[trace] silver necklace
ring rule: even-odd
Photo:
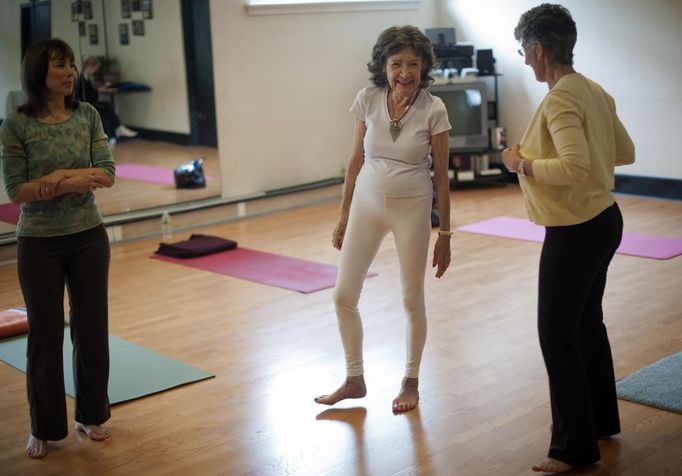
[[[395,142],[400,134],[402,130],[402,126],[401,121],[405,117],[416,100],[417,96],[419,95],[420,89],[417,89],[413,95],[409,103],[400,117],[396,118],[390,118],[389,129],[393,142]],[[391,92],[389,88],[389,102],[390,100],[390,94]]]

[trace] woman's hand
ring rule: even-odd
[[[332,244],[337,250],[341,250],[342,244],[346,229],[347,223],[347,218],[341,217],[338,222],[333,232],[332,237]]]
[[[63,170],[58,170],[33,181],[37,183],[36,196],[37,200],[51,200],[56,196],[58,185],[68,177]]]
[[[502,159],[505,166],[509,172],[514,173],[518,172],[519,163],[522,158],[520,154],[520,146],[518,142],[511,148],[506,148],[502,153]]]
[[[93,191],[104,186],[98,182],[98,177],[94,174],[77,174],[62,181],[60,185],[64,187],[63,191],[66,193],[77,193],[81,194]]]
[[[448,268],[451,260],[450,237],[451,236],[439,235],[435,245],[432,266],[437,268],[436,273],[436,277],[439,278],[443,276]]]

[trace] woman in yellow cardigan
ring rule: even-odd
[[[517,173],[531,220],[547,228],[539,265],[538,327],[541,347],[549,379],[552,414],[552,437],[547,460],[533,467],[533,471],[558,473],[570,470],[574,466],[592,464],[600,459],[597,440],[619,433],[620,429],[612,356],[606,329],[603,322],[602,303],[608,267],[622,237],[623,223],[621,214],[613,196],[615,166],[634,163],[634,145],[616,114],[614,100],[599,85],[572,69],[573,49],[577,37],[576,26],[568,10],[560,5],[543,4],[522,14],[514,33],[522,48],[519,52],[533,71],[537,80],[548,84],[550,90],[534,114],[520,142],[503,152],[502,157],[509,172]]]

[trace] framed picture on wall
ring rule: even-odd
[[[132,20],[132,27],[133,35],[138,36],[144,36],[145,32],[144,31],[144,20]]]
[[[152,0],[141,0],[141,7],[142,15],[144,19],[152,19],[153,15]]]
[[[79,21],[78,26],[79,32],[79,36],[81,37],[85,37],[86,35],[86,25],[84,21]]]
[[[89,43],[93,45],[97,45],[98,43],[98,29],[97,24],[90,24],[89,26],[88,24],[88,29]]]
[[[139,0],[131,0],[132,7],[132,11],[140,11],[141,9],[141,1]]]
[[[72,2],[71,5],[71,15],[72,21],[78,21],[79,10],[79,6],[78,2]]]
[[[121,17],[125,19],[126,18],[131,18],[131,4],[130,0],[121,0]]]
[[[81,4],[82,8],[82,12],[85,19],[88,20],[93,18],[93,15],[92,4],[91,0],[82,0]]]
[[[128,24],[126,23],[119,23],[119,34],[120,44],[123,45],[128,45],[129,43],[129,33]]]

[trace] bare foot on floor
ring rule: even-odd
[[[39,439],[30,434],[25,452],[28,457],[31,458],[37,459],[45,457],[47,454],[47,440]]]
[[[418,384],[418,378],[409,378],[405,377],[402,382],[401,389],[397,397],[392,401],[392,409],[394,413],[401,413],[409,411],[416,407],[419,399]]]
[[[552,458],[548,458],[548,459],[539,464],[533,466],[531,469],[536,472],[541,472],[553,474],[557,474],[566,472],[572,469],[573,466],[558,460]]]
[[[317,403],[329,405],[333,405],[342,400],[350,398],[355,399],[364,397],[366,394],[366,388],[363,375],[360,376],[348,377],[344,383],[334,392],[328,395],[323,395],[314,399]]]
[[[95,425],[88,425],[77,422],[75,424],[76,430],[84,432],[89,438],[95,441],[101,441],[105,440],[110,437],[112,432],[111,429],[105,426]]]

